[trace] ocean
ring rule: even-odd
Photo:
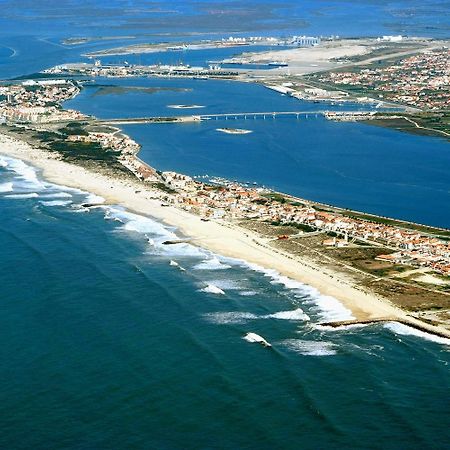
[[[350,312],[335,300],[273,271],[206,251],[186,243],[168,247],[161,242],[180,235],[178,230],[111,204],[87,210],[81,204],[103,200],[86,192],[50,183],[32,166],[0,154],[0,355],[0,447],[7,449],[342,449],[448,449],[450,342],[395,323],[337,329],[321,327],[320,322],[352,318]],[[206,107],[197,111],[218,112],[293,108],[311,111],[309,118],[226,122],[253,131],[250,135],[230,136],[216,131],[225,121],[188,125],[127,126],[123,129],[143,145],[141,157],[161,170],[170,169],[193,175],[221,176],[284,190],[307,198],[448,227],[448,144],[441,139],[415,136],[358,124],[336,124],[315,116],[314,111],[327,106],[358,109],[358,105],[318,105],[295,101],[256,85],[210,81],[98,80],[110,85],[164,87],[151,93],[133,90],[119,96],[106,86],[91,86],[66,105],[107,117],[185,113],[166,105],[196,103]],[[129,43],[192,40],[233,33],[239,35],[315,34],[356,36],[410,33],[448,38],[448,1],[341,1],[269,2],[179,1],[151,2],[142,0],[31,2],[2,1],[0,24],[0,73],[2,79],[26,75],[63,62],[87,61],[86,52]],[[262,335],[273,345],[269,349],[243,339],[248,331]],[[208,51],[186,55],[184,62],[196,64],[215,56]],[[88,36],[94,40],[72,47],[61,43],[63,38]]]
[[[46,183],[31,166],[4,156],[0,161],[0,246],[1,350],[3,362],[0,370],[2,431],[0,439],[1,448],[94,448],[98,449],[147,448],[261,448],[446,448],[450,432],[445,425],[449,417],[448,390],[449,341],[424,334],[395,323],[335,330],[319,327],[321,321],[350,318],[352,314],[332,298],[321,296],[316,290],[259,267],[211,253],[188,244],[166,247],[161,242],[176,235],[177,230],[111,205],[85,211],[82,202],[102,200],[81,191]],[[242,339],[247,332],[255,332],[265,337],[274,347],[268,349]]]

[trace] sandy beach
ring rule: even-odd
[[[275,269],[283,275],[311,286],[319,290],[321,294],[334,297],[350,310],[357,320],[375,320],[379,319],[398,320],[450,338],[450,332],[440,327],[435,327],[411,317],[407,313],[392,305],[387,301],[361,289],[350,280],[330,269],[312,263],[304,258],[296,257],[271,247],[258,235],[231,223],[217,220],[205,222],[197,216],[171,206],[161,206],[161,192],[153,189],[136,179],[136,182],[103,175],[86,169],[80,166],[55,159],[52,154],[34,147],[23,141],[0,134],[0,153],[9,156],[24,160],[42,171],[43,177],[53,183],[81,189],[104,197],[109,204],[119,204],[132,211],[152,217],[167,224],[177,227],[184,235],[192,238],[192,243],[219,254],[244,260],[268,269]]]

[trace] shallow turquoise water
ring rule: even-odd
[[[111,206],[86,212],[79,207],[88,195],[42,182],[32,170],[14,160],[2,158],[0,172],[0,249],[0,332],[2,365],[0,369],[2,432],[0,438],[1,448],[187,448],[386,448],[445,448],[449,437],[446,425],[450,416],[447,399],[449,351],[443,340],[430,341],[399,325],[375,326],[335,331],[316,327],[321,320],[349,317],[349,312],[336,302],[307,287],[242,262],[218,257],[185,244],[169,248],[159,244],[177,231]],[[241,339],[248,330],[259,333],[272,343],[273,349],[266,349]],[[222,295],[207,293],[211,285],[223,290]]]

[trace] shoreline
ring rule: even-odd
[[[23,141],[0,133],[0,154],[23,160],[42,171],[42,176],[47,180],[54,183],[84,190],[104,197],[107,203],[120,205],[131,211],[151,217],[168,225],[175,226],[182,234],[191,238],[193,244],[218,254],[239,259],[266,269],[274,269],[282,275],[315,288],[323,295],[333,297],[351,311],[355,319],[359,321],[378,320],[397,321],[439,336],[450,338],[450,331],[442,327],[431,325],[421,320],[413,318],[406,312],[374,294],[364,291],[342,275],[329,268],[320,267],[306,258],[292,255],[269,246],[255,233],[231,223],[220,220],[204,222],[200,217],[171,206],[161,206],[161,192],[137,180],[123,179],[94,172],[78,165],[58,160],[50,153],[34,147]]]

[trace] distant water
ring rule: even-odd
[[[358,37],[392,35],[426,36],[444,39],[450,36],[449,21],[450,11],[448,0],[404,0],[393,2],[385,0],[316,0],[273,2],[262,2],[255,0],[232,4],[227,1],[168,0],[159,8],[144,0],[135,0],[131,3],[120,0],[100,0],[93,2],[71,0],[28,2],[25,9],[22,1],[3,0],[0,21],[1,45],[13,49],[15,57],[10,57],[9,51],[0,50],[0,70],[2,79],[29,74],[64,62],[87,61],[82,55],[87,52],[117,46],[147,42],[171,42],[222,38],[230,35],[249,36],[290,36],[294,35]],[[109,37],[109,41],[97,41],[71,46],[62,45],[60,41],[70,37]],[[186,62],[191,59],[195,62],[198,54],[193,53],[182,59]]]
[[[408,134],[389,129],[360,124],[331,122],[313,113],[318,110],[337,109],[368,109],[367,105],[319,103],[305,102],[281,95],[256,84],[208,80],[156,79],[136,79],[126,80],[100,79],[97,84],[150,87],[157,91],[150,94],[134,89],[125,94],[109,94],[97,86],[89,86],[65,106],[104,118],[158,116],[243,112],[298,111],[312,111],[307,117],[273,119],[269,113],[265,119],[250,116],[246,119],[214,120],[197,124],[128,125],[121,127],[142,145],[140,157],[159,170],[173,170],[191,175],[218,176],[266,186],[305,198],[334,205],[437,226],[450,227],[450,209],[444,206],[450,204],[450,179],[447,174],[450,163],[450,146],[445,139]],[[225,126],[249,129],[254,132],[246,135],[230,135],[217,132],[216,128]],[[167,107],[174,104],[194,104],[206,106],[199,110],[178,110]]]
[[[288,47],[282,46],[253,45],[249,46],[244,46],[217,48],[212,48],[193,50],[182,50],[148,53],[121,55],[107,55],[100,57],[103,64],[124,64],[124,62],[131,64],[145,65],[162,64],[176,65],[183,64],[187,64],[193,67],[208,67],[209,63],[213,63],[238,56],[245,52],[258,52],[278,50],[282,50]],[[257,69],[272,69],[275,67],[260,65],[245,65],[221,64],[221,67],[232,69],[250,68]]]
[[[2,421],[1,448],[108,448],[180,448],[187,449],[210,448],[378,448],[445,449],[450,436],[446,425],[450,417],[448,390],[449,341],[423,335],[401,325],[372,326],[338,331],[316,328],[319,321],[350,317],[350,313],[332,298],[321,296],[313,289],[241,261],[220,257],[186,244],[168,248],[160,244],[177,231],[112,205],[88,212],[79,207],[89,194],[44,182],[31,167],[7,157],[0,158],[0,299],[1,379],[0,410]],[[266,349],[241,339],[249,331],[259,333],[272,343],[273,349]]]

